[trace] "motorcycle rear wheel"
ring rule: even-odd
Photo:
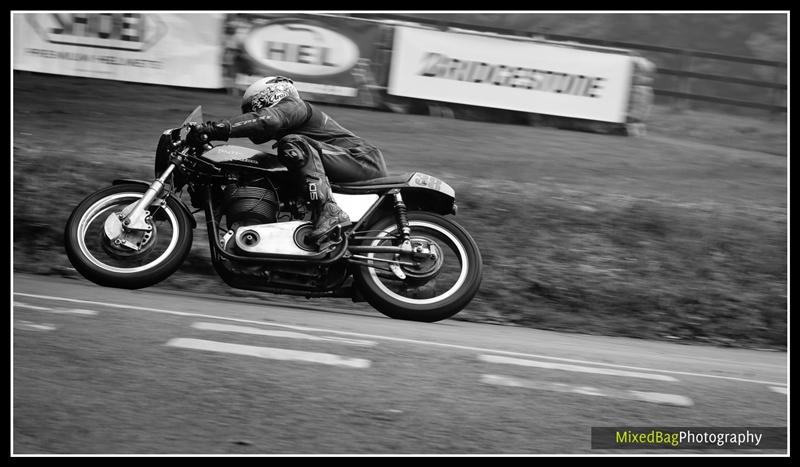
[[[87,197],[75,208],[65,226],[64,243],[69,260],[78,272],[91,281],[102,286],[131,289],[138,289],[153,285],[165,279],[178,269],[190,252],[193,239],[190,216],[175,199],[168,197],[164,206],[150,206],[152,231],[148,233],[134,232],[125,237],[136,243],[142,243],[138,251],[113,243],[104,232],[104,223],[109,216],[118,213],[125,207],[141,199],[148,186],[133,184],[120,184],[100,190]]]
[[[429,322],[439,321],[453,316],[467,306],[479,289],[482,276],[482,258],[476,242],[463,227],[446,217],[429,212],[413,211],[408,213],[412,245],[430,248],[436,255],[429,260],[420,260],[420,268],[402,267],[407,279],[401,280],[392,273],[368,266],[359,266],[354,273],[355,283],[366,300],[381,313],[396,319]],[[398,246],[396,220],[392,216],[380,220],[369,228],[371,234],[385,239],[363,241],[362,245],[379,246]],[[366,257],[387,260],[395,259],[392,254],[366,253]],[[375,266],[389,264],[384,261],[371,261]],[[405,263],[410,259],[399,258]]]

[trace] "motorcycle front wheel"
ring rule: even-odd
[[[117,216],[127,207],[141,199],[148,186],[133,184],[122,184],[100,190],[87,197],[73,211],[65,227],[64,240],[66,252],[73,267],[87,279],[102,286],[131,289],[138,289],[153,285],[165,279],[177,270],[190,252],[193,240],[191,218],[176,199],[167,196],[165,204],[148,207],[150,214],[146,223],[153,228],[148,231],[129,231],[119,238],[112,239],[107,236],[107,222],[110,216]]]
[[[416,321],[433,322],[451,317],[467,306],[479,289],[482,276],[482,259],[477,245],[468,232],[455,222],[443,216],[428,212],[414,211],[408,213],[412,247],[422,253],[412,259],[391,253],[366,253],[368,263],[375,267],[359,266],[354,275],[356,284],[366,300],[380,312],[392,318]],[[381,220],[369,228],[369,235],[378,239],[364,241],[361,245],[376,246],[400,246],[400,236],[396,222],[392,216]],[[387,267],[393,260],[404,264],[392,266]]]

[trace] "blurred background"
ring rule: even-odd
[[[787,13],[638,14],[465,13],[405,14],[13,13],[13,121],[14,271],[77,277],[62,249],[63,227],[74,205],[115,178],[152,178],[153,152],[162,130],[176,126],[198,104],[208,120],[236,115],[241,93],[255,78],[278,74],[294,78],[303,98],[313,101],[343,125],[383,148],[391,172],[422,171],[443,179],[455,188],[460,209],[457,219],[477,240],[485,261],[484,285],[473,303],[454,319],[564,331],[754,348],[787,349]],[[265,296],[228,288],[213,274],[200,218],[193,251],[181,270],[158,287],[210,291],[221,294]]]

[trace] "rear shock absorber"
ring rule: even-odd
[[[402,238],[402,243],[401,247],[411,249],[410,235],[411,231],[408,219],[407,209],[399,189],[393,192],[394,200],[394,205],[397,225],[401,232]]]

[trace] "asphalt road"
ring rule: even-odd
[[[376,313],[324,308],[325,301],[311,301],[308,308],[290,307],[274,301],[184,294],[157,289],[131,291],[98,287],[85,280],[13,275],[13,454],[619,454],[701,454],[783,453],[787,450],[591,450],[591,427],[770,427],[787,425],[787,353],[744,350],[561,333],[448,320],[432,324],[396,321]]]

